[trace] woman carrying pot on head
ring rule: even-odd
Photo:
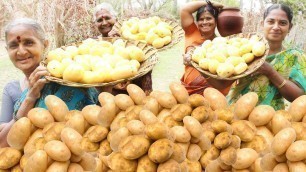
[[[0,118],[1,127],[0,134],[0,147],[4,147],[7,146],[6,138],[9,131],[12,126],[19,118],[26,117],[28,112],[34,107],[39,107],[46,108],[44,98],[48,95],[54,95],[62,99],[67,105],[70,110],[82,110],[83,107],[89,104],[96,104],[98,94],[97,90],[93,88],[87,89],[81,89],[64,86],[51,82],[50,83],[43,77],[49,75],[49,73],[45,67],[39,65],[43,58],[44,53],[48,45],[48,41],[46,39],[44,31],[40,25],[34,20],[26,18],[21,19],[16,19],[8,24],[5,30],[5,35],[6,47],[10,59],[16,68],[22,71],[24,75],[24,78],[18,81],[12,81],[7,84],[4,89],[2,99],[2,104]]]
[[[206,78],[190,64],[191,59],[190,49],[194,49],[195,47],[200,45],[206,40],[212,40],[216,37],[215,33],[215,29],[217,25],[217,20],[219,12],[219,9],[223,7],[223,5],[215,2],[194,1],[188,3],[182,7],[181,12],[181,23],[182,27],[185,32],[185,52],[184,56],[185,72],[181,80],[182,83],[188,91],[189,94],[202,94],[205,88],[209,87],[213,87],[217,89],[226,95],[227,94],[232,83],[232,81],[218,80],[211,78]],[[196,21],[192,14],[196,11]]]
[[[267,59],[261,67],[252,75],[241,79],[231,89],[227,97],[230,103],[235,102],[239,97],[248,92],[256,92],[259,98],[258,103],[261,104],[271,105],[276,110],[285,109],[284,98],[291,102],[298,97],[305,94],[306,88],[306,57],[305,53],[297,49],[287,48],[283,45],[285,37],[286,37],[293,25],[292,24],[293,15],[292,11],[288,6],[281,4],[274,4],[268,7],[264,13],[263,30],[265,39],[267,40],[270,47]]]

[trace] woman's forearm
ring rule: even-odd
[[[206,5],[208,4],[204,1],[192,1],[194,2],[185,3],[187,4],[183,6],[181,10],[181,12],[185,12],[191,14],[195,12],[201,7],[205,5]]]
[[[268,76],[267,74],[267,76],[272,84],[278,89],[281,95],[289,101],[291,102],[297,98],[298,97],[304,94],[304,91],[293,82],[287,79],[283,78],[277,71],[273,70],[273,72],[272,70]],[[279,86],[282,86],[280,89]]]

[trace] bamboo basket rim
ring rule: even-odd
[[[124,82],[131,81],[138,78],[143,76],[151,71],[156,63],[158,62],[157,50],[153,47],[146,44],[140,41],[124,40],[123,38],[119,37],[100,37],[99,40],[110,41],[108,42],[113,42],[118,39],[121,39],[125,41],[125,45],[126,47],[132,45],[134,45],[140,48],[144,51],[146,58],[146,60],[140,63],[140,66],[138,71],[136,75],[132,77],[127,78],[109,82],[88,84],[80,83],[64,80],[62,78],[58,78],[53,76],[45,76],[45,77],[48,81],[55,82],[61,85],[69,86],[74,87],[81,87],[85,88],[96,87],[111,86]],[[46,67],[47,65],[46,59],[45,59],[39,64]],[[63,46],[60,48],[64,48],[68,46],[81,44],[80,43],[79,41],[78,43],[74,43],[69,45]]]
[[[245,77],[253,73],[264,63],[269,52],[269,45],[267,41],[262,34],[256,32],[253,32],[249,33],[240,33],[231,35],[226,37],[228,39],[236,37],[245,38],[249,38],[254,35],[257,35],[259,38],[259,40],[264,42],[266,47],[264,55],[260,57],[255,57],[255,58],[252,62],[248,64],[248,69],[242,73],[238,75],[233,75],[229,77],[226,78],[218,76],[217,74],[213,74],[208,71],[202,69],[197,63],[192,60],[191,61],[192,66],[194,67],[201,73],[212,78],[218,79],[221,80],[237,80],[237,79]],[[194,49],[191,49],[188,53],[194,54],[193,53]]]

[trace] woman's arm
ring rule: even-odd
[[[291,102],[300,96],[304,94],[304,91],[298,85],[291,81],[284,78],[267,62],[265,62],[259,69],[257,72],[257,73],[265,75],[276,88],[278,88],[279,91],[284,98]]]
[[[181,20],[181,25],[184,30],[189,26],[194,23],[194,18],[192,14],[198,10],[201,7],[207,4],[205,1],[193,1],[188,3],[182,7],[180,12]]]
[[[13,111],[14,107],[14,104],[13,99],[9,93],[11,88],[12,90],[11,91],[17,91],[19,90],[14,90],[13,86],[12,88],[10,83],[6,85],[3,91],[2,98],[1,112],[0,117],[0,123],[5,123],[9,122],[12,118]]]

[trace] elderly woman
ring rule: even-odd
[[[55,83],[48,83],[44,76],[50,75],[45,67],[39,65],[43,57],[45,51],[48,45],[43,29],[37,22],[31,19],[24,18],[15,20],[8,24],[5,30],[5,34],[6,46],[10,59],[16,68],[20,70],[24,73],[25,77],[19,81],[13,81],[8,83],[3,91],[2,104],[0,118],[2,129],[0,132],[0,147],[7,146],[6,137],[11,127],[19,118],[27,116],[28,111],[35,107],[47,108],[44,102],[44,98],[48,95],[54,95],[61,98],[67,105],[70,110],[76,109],[80,110],[85,106],[89,104],[96,104],[98,93],[96,89],[81,89],[62,86]]]
[[[260,67],[256,73],[248,77],[242,79],[232,88],[227,97],[230,103],[235,102],[239,97],[248,92],[256,92],[259,97],[258,103],[263,104],[270,105],[277,110],[285,108],[284,102],[284,98],[291,102],[298,97],[305,94],[306,88],[306,57],[305,53],[297,49],[293,49],[284,47],[283,42],[292,27],[292,23],[293,15],[292,11],[288,6],[280,4],[275,4],[267,8],[264,14],[263,29],[264,35],[270,46],[269,53],[265,63]]]
[[[213,40],[216,36],[215,31],[217,24],[217,20],[219,12],[219,8],[223,7],[222,5],[215,2],[208,3],[204,1],[194,1],[188,3],[182,7],[181,12],[181,23],[182,27],[185,32],[185,53],[184,58],[185,68],[185,72],[181,80],[182,83],[188,91],[189,94],[202,94],[205,88],[209,87],[213,87],[217,89],[223,93],[223,94],[227,94],[231,84],[232,84],[232,81],[218,80],[211,78],[206,78],[203,76],[194,67],[190,66],[191,55],[187,52],[194,48],[194,46],[198,46],[202,44],[206,40]],[[196,12],[196,21],[194,18],[192,13]]]
[[[108,3],[101,3],[95,7],[93,15],[94,19],[94,22],[96,27],[102,35],[104,37],[108,37],[111,30],[116,22],[116,18],[117,14],[114,9],[112,5]]]

